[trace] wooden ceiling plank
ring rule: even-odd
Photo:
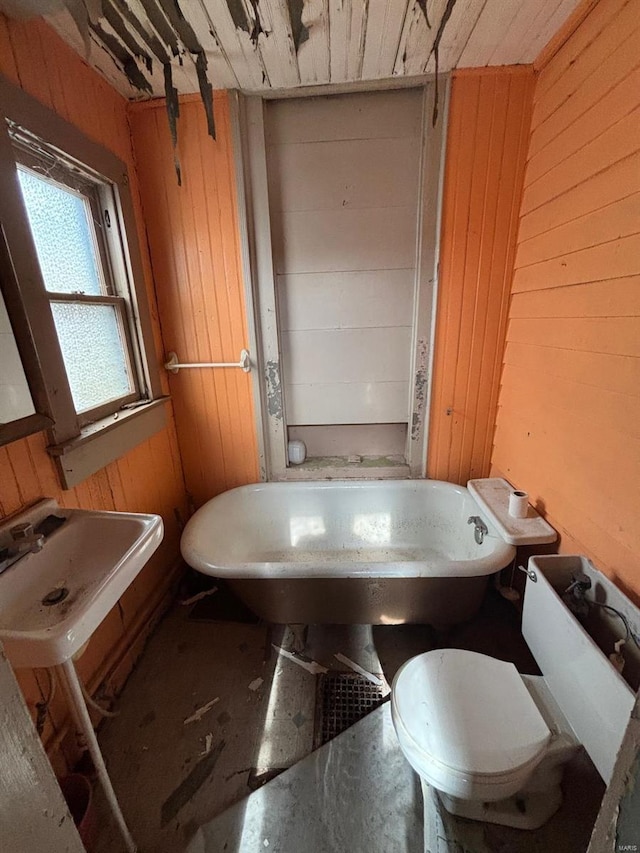
[[[200,44],[205,52],[207,60],[207,74],[209,81],[215,89],[237,88],[238,82],[236,75],[217,38],[207,10],[200,0],[180,0],[184,16],[193,29]],[[195,88],[190,91],[198,91],[197,82]],[[187,93],[178,89],[181,94]]]
[[[551,3],[556,8],[562,0],[545,0],[544,4],[532,3],[521,3],[517,13],[503,39],[499,42],[494,42],[494,47],[489,60],[489,65],[500,65],[515,64],[513,58],[524,33],[529,29],[543,8]]]
[[[92,40],[89,45],[89,53],[87,57],[85,44],[70,13],[65,8],[45,17],[46,21],[58,34],[68,44],[121,94],[128,99],[136,99],[140,97],[140,93],[133,87],[109,54]]]
[[[222,0],[197,0],[202,6],[205,11],[215,38],[220,47],[221,51],[230,67],[239,87],[249,91],[258,91],[269,87],[267,76],[260,53],[255,47],[251,41],[249,32],[236,27],[226,2]],[[246,1],[244,5],[246,10]]]
[[[137,60],[138,65],[144,75],[149,81],[152,87],[154,96],[158,97],[164,95],[164,76],[161,63],[155,55],[149,45],[125,18],[121,17],[122,24],[127,31],[134,42],[140,46],[141,50],[151,58],[151,70],[149,70],[144,62]],[[152,30],[151,25],[146,21],[138,19],[146,30],[148,24],[150,32]],[[101,26],[107,31],[107,22],[102,19]],[[129,0],[128,4],[131,9],[133,7],[133,3]]]
[[[413,0],[406,17],[394,67],[394,74],[407,76],[433,72],[435,68],[435,63],[431,51],[441,20],[447,5],[447,0],[434,0],[428,9],[430,26],[428,26],[423,12],[417,0]]]
[[[120,70],[123,66],[120,50],[124,53],[126,59],[131,58],[140,72],[140,82],[143,88],[133,87],[137,97],[148,97],[154,94],[151,79],[153,72],[149,72],[145,63],[136,56],[133,56],[129,48],[123,41],[120,35],[104,17],[98,21],[97,32],[92,29],[90,33],[91,41],[95,43],[98,49],[103,48],[109,56],[113,57],[114,63]],[[123,76],[129,76],[123,70]],[[148,91],[147,87],[151,87],[152,92]]]
[[[539,26],[529,34],[529,38],[525,38],[521,44],[521,57],[518,62],[532,63],[555,34],[565,23],[579,4],[579,0],[563,0],[554,13],[551,14],[544,24]]]
[[[565,8],[565,17],[569,15],[571,10],[575,7],[577,0],[546,0],[541,3],[522,3],[518,13],[505,37],[501,42],[497,43],[490,60],[490,65],[506,65],[523,63],[524,50],[532,47],[534,56],[542,49],[553,33],[550,31],[545,41],[542,37],[535,45],[528,44],[533,35],[540,32],[561,6]],[[567,9],[569,3],[571,8]]]
[[[439,70],[444,72],[449,71],[456,67],[486,4],[486,0],[457,0],[442,33],[439,48],[438,66]]]
[[[172,60],[172,74],[173,84],[179,94],[190,94],[199,92],[199,84],[195,64],[190,55],[186,55],[181,62],[177,59]],[[215,89],[215,82],[211,80],[212,84]],[[164,90],[162,94],[164,97]]]
[[[491,57],[495,49],[496,43],[500,43],[506,36],[522,4],[521,0],[487,0],[475,25],[458,63],[458,67],[482,67],[490,64]]]
[[[206,54],[208,79],[215,88],[239,88],[247,92],[286,91],[307,85],[346,84],[351,82],[418,76],[434,72],[433,46],[448,0],[428,0],[428,23],[420,0],[305,0],[302,9],[302,37],[297,44],[288,0],[210,0],[180,0],[180,8]],[[460,67],[531,63],[575,9],[580,0],[456,0],[442,34],[439,49],[439,71]],[[174,84],[181,95],[198,91],[198,79],[189,54],[176,58],[148,18],[142,0],[112,0],[126,31],[113,19],[116,30],[102,17],[100,24],[106,33],[130,44],[134,41],[152,57],[151,73],[143,60],[136,60],[142,74],[149,80],[155,97],[164,95],[162,63],[163,47],[171,57]],[[67,9],[63,9],[46,17],[51,26],[112,85],[127,98],[137,100],[144,96],[127,78],[120,61],[92,34],[87,58],[84,41]],[[257,13],[260,26],[254,29]]]
[[[308,32],[308,39],[301,44],[298,50],[298,64],[300,72],[300,80],[303,85],[330,83],[330,23],[329,0],[306,0],[302,15],[302,21]]]
[[[385,0],[371,0],[369,7],[362,69],[361,74],[362,79],[370,79],[389,78],[393,74],[404,24],[409,8],[410,0]]]
[[[341,83],[361,79],[365,40],[367,31],[367,19],[369,8],[369,0],[330,0],[329,6],[330,24],[331,72],[331,82]]]
[[[155,97],[163,97],[165,92],[164,83],[164,74],[162,68],[162,62],[166,57],[162,55],[162,51],[166,51],[166,56],[171,58],[173,84],[179,93],[194,92],[198,90],[197,76],[190,60],[185,61],[182,57],[175,57],[172,48],[164,40],[161,34],[154,26],[140,0],[125,0],[126,5],[138,21],[145,32],[149,34],[148,51],[152,53],[153,63],[150,79]],[[157,45],[157,54],[154,50],[154,41]],[[137,99],[141,96],[138,92]]]
[[[259,9],[263,26],[269,35],[261,35],[259,39],[259,49],[269,80],[271,88],[290,88],[300,85],[300,77],[297,58],[287,0],[260,0]]]

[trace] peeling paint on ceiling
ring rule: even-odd
[[[443,37],[446,25],[449,21],[457,0],[448,0],[439,23],[437,32],[432,46],[430,55],[434,55],[435,65],[435,92],[432,122],[434,127],[437,122],[439,107],[439,94],[438,90],[439,76],[439,47]]]
[[[296,52],[300,50],[301,45],[305,43],[309,38],[309,31],[302,20],[302,15],[304,4],[304,0],[287,0],[287,3],[291,22],[292,34]]]
[[[245,4],[240,0],[226,0],[227,6],[234,22],[236,28],[243,30],[247,33],[253,46],[257,48],[260,34],[268,35],[262,24],[260,13],[258,0],[249,0],[252,12],[252,16],[248,16]]]
[[[435,73],[436,60],[442,73],[457,67],[530,63],[578,4],[579,0],[417,0],[285,0],[51,0],[20,0],[29,8],[42,10],[56,30],[78,50],[87,33],[81,19],[87,17],[119,42],[151,85],[154,97],[164,94],[163,66],[168,58],[172,65],[174,84],[181,95],[203,89],[196,64],[199,54],[205,54],[207,79],[213,88],[238,88],[246,92],[408,77],[418,77]],[[131,83],[125,71],[123,60],[105,45],[95,31],[89,34],[89,61],[129,98],[149,97],[144,90]],[[0,0],[15,7],[19,0]]]
[[[431,24],[429,18],[427,4],[427,0],[417,0],[419,8],[420,8],[424,15],[425,21],[428,28],[431,29]]]
[[[252,93],[317,86],[333,86],[366,81],[375,86],[395,78],[422,79],[461,67],[530,63],[576,7],[578,0],[387,0],[228,0],[0,0],[0,10],[23,17],[39,14],[125,96],[134,99],[165,96],[172,139],[179,133],[177,95],[199,92],[206,112],[209,134],[216,139],[212,88],[235,88]]]

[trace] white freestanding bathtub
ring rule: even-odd
[[[229,580],[236,593],[261,617],[275,623],[359,623],[378,624],[429,623],[441,628],[469,618],[479,609],[489,576],[507,566],[515,557],[515,549],[502,540],[466,488],[435,480],[271,482],[240,487],[219,495],[202,506],[189,521],[182,536],[181,549],[186,562],[200,572]],[[469,516],[480,516],[489,530],[481,544],[477,544]]]

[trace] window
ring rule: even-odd
[[[116,155],[0,77],[0,234],[7,253],[0,272],[12,272],[27,337],[35,349],[30,370],[40,376],[46,392],[45,411],[52,442],[48,450],[57,461],[64,486],[70,488],[165,426],[164,400],[145,285],[126,166]]]
[[[108,211],[103,212],[102,198],[112,191],[107,182],[91,177],[41,146],[36,151],[14,134],[19,180],[45,288],[48,296],[76,412],[82,425],[113,412],[140,397],[133,354],[128,285],[126,280],[116,285],[114,270],[124,265],[111,255],[105,233],[111,227]]]

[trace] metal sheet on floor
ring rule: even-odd
[[[423,848],[423,806],[419,780],[402,755],[391,723],[390,706],[387,702],[336,738],[198,830],[186,853],[218,853],[223,850],[239,853],[256,853],[259,849],[272,853],[299,853],[306,850],[315,853],[390,853],[412,853]]]

